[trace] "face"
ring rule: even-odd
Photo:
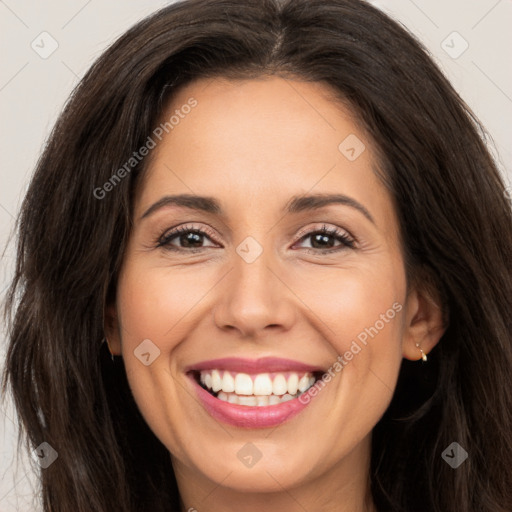
[[[181,90],[164,117],[172,126],[152,151],[151,162],[138,193],[134,211],[134,224],[118,283],[116,303],[111,310],[110,343],[123,356],[132,393],[148,425],[169,450],[176,470],[241,491],[263,492],[299,486],[349,464],[352,469],[368,461],[371,432],[391,401],[400,366],[411,312],[397,221],[392,199],[375,174],[378,163],[370,141],[355,123],[349,110],[335,103],[326,85],[272,78],[242,81],[200,80]]]

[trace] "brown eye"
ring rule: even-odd
[[[164,234],[158,241],[157,247],[162,247],[168,250],[175,250],[180,251],[189,249],[195,251],[210,247],[215,247],[215,244],[203,246],[206,240],[211,241],[211,237],[212,235],[201,229],[182,226]]]
[[[355,248],[355,241],[347,232],[334,228],[328,228],[324,225],[321,229],[312,231],[302,236],[300,240],[310,240],[310,246],[305,249],[312,249],[315,251],[320,251],[333,252],[347,248]]]

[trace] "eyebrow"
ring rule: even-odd
[[[315,210],[333,204],[339,204],[347,206],[357,210],[375,225],[375,221],[370,213],[364,206],[354,199],[348,196],[341,194],[312,194],[314,195],[294,196],[283,208],[284,213],[297,213]],[[140,218],[141,220],[151,215],[158,210],[167,206],[174,206],[197,210],[216,215],[223,216],[223,211],[219,203],[215,198],[204,196],[200,196],[189,194],[181,194],[179,195],[168,195],[161,198],[147,209]]]

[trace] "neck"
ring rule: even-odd
[[[280,512],[284,509],[288,512],[304,512],[304,510],[314,510],[318,512],[376,512],[371,496],[369,476],[371,447],[371,435],[366,438],[350,453],[331,467],[323,466],[322,461],[316,461],[317,468],[313,470],[300,482],[286,489],[272,476],[271,471],[265,471],[267,483],[276,490],[259,492],[242,490],[230,485],[232,471],[220,476],[216,482],[195,469],[185,465],[173,457],[172,459],[181,499],[181,512],[233,512],[241,510],[245,512]]]

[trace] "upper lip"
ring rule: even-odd
[[[186,371],[192,371],[211,370],[216,369],[230,371],[238,373],[251,373],[255,374],[260,373],[299,371],[308,372],[324,372],[323,367],[315,366],[301,362],[288,359],[272,357],[265,357],[257,359],[250,359],[235,357],[229,357],[203,361],[197,363],[189,366]]]

